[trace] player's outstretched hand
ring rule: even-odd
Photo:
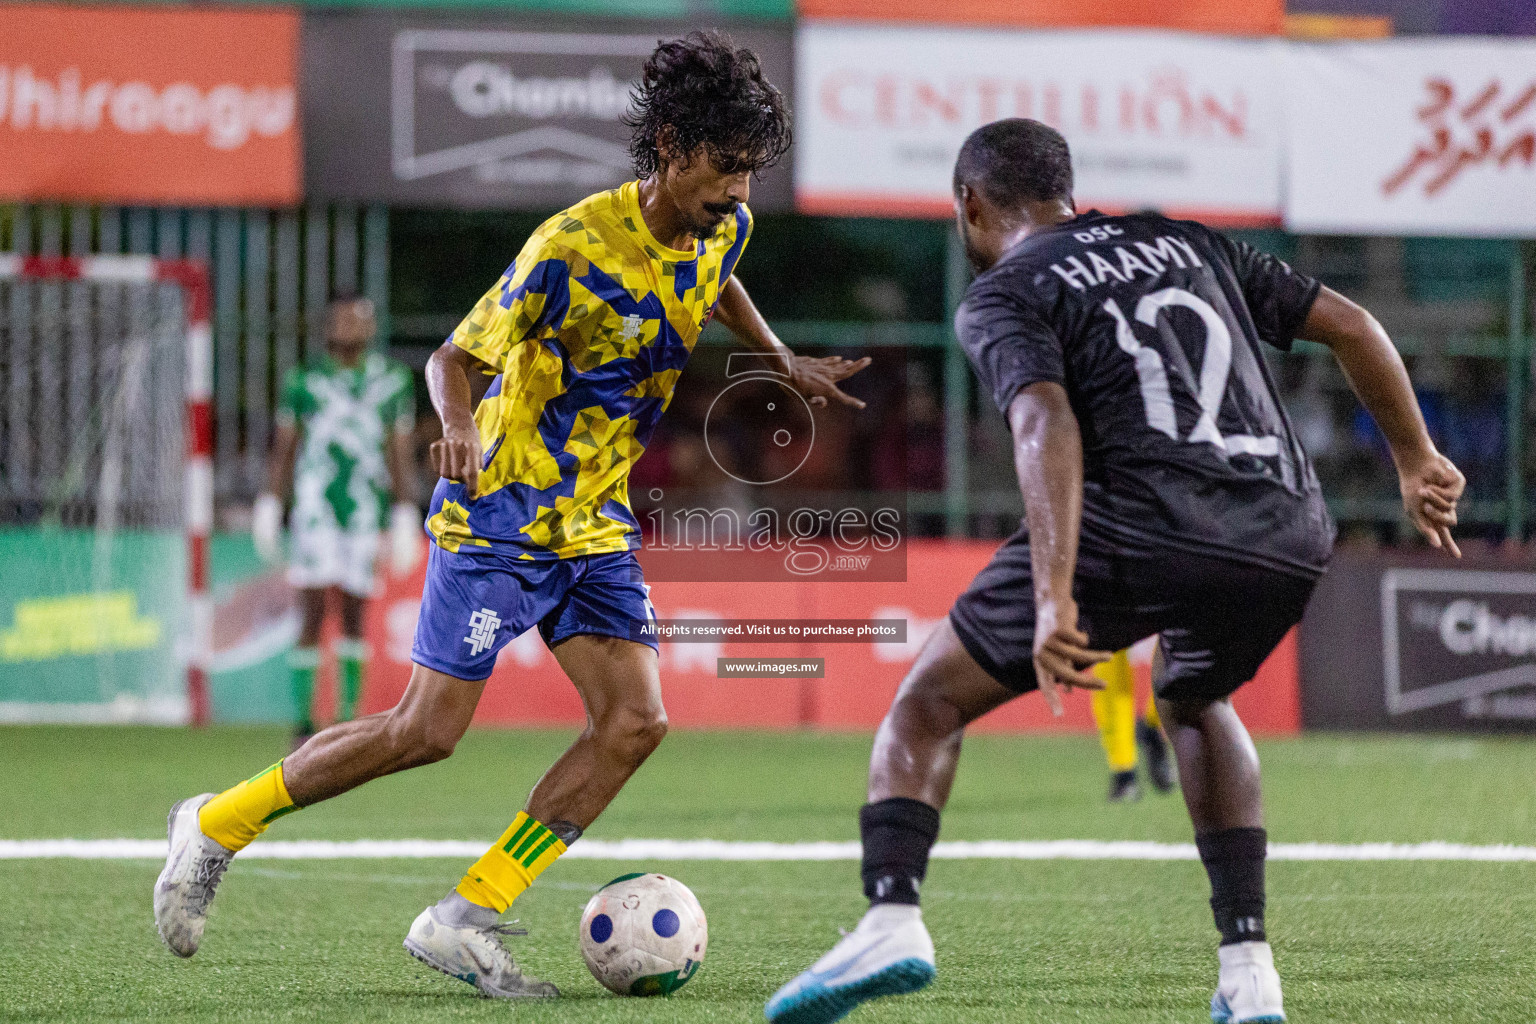
[[[797,390],[809,398],[812,405],[826,406],[829,398],[848,406],[863,410],[866,403],[845,393],[838,387],[838,383],[870,365],[872,359],[866,356],[858,360],[849,360],[840,356],[820,357],[794,356],[791,368],[791,379]]]
[[[446,429],[442,438],[432,443],[429,450],[429,458],[434,471],[441,477],[463,483],[470,498],[476,497],[482,456],[478,429],[471,427],[451,427]]]
[[[1104,683],[1086,670],[1089,666],[1108,660],[1112,653],[1088,649],[1088,636],[1077,627],[1078,611],[1075,601],[1068,600],[1056,602],[1042,602],[1037,609],[1035,627],[1034,664],[1041,693],[1054,715],[1063,716],[1064,709],[1058,687],[1078,687],[1095,690],[1104,689]]]
[[[1457,523],[1457,503],[1465,488],[1465,478],[1449,459],[1434,450],[1416,464],[1402,467],[1399,471],[1401,493],[1405,509],[1411,521],[1433,547],[1446,550],[1459,559],[1462,554],[1452,536],[1452,529]]]

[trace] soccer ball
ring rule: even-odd
[[[588,903],[581,918],[579,944],[586,963],[593,976],[609,990],[622,995],[648,996],[669,994],[686,983],[698,969],[707,948],[707,921],[697,900],[686,886],[670,877],[653,873],[634,873],[620,876],[601,888]]]

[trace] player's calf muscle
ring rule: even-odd
[[[871,760],[868,794],[871,802],[894,797],[908,797],[941,809],[946,804],[966,725],[974,718],[952,700],[936,677],[924,673],[903,685],[877,732]]]
[[[868,796],[871,802],[902,796],[942,809],[952,784],[965,727],[975,719],[1017,696],[989,676],[964,648],[947,619],[928,640],[902,684],[876,736],[871,762]]]
[[[593,718],[579,737],[538,782],[528,800],[527,811],[539,820],[547,822],[567,821],[582,829],[589,827],[637,769],[659,745],[668,727],[659,702],[615,708],[599,721]]]
[[[295,802],[303,807],[335,796],[381,776],[439,761],[451,755],[468,726],[485,683],[461,680],[417,665],[405,693],[391,711],[350,722],[339,723],[319,733],[284,762],[285,778]]]
[[[584,787],[595,790],[609,790],[605,799],[599,796],[600,804],[591,814],[595,817],[633,772],[638,769],[660,745],[669,728],[665,712],[659,699],[610,706],[602,716],[592,718],[576,746],[589,745],[593,751],[591,771]]]
[[[944,735],[901,731],[898,721],[889,716],[877,735],[871,760],[867,797],[870,803],[897,797],[919,800],[939,810],[946,804],[960,752],[963,730],[958,728]]]

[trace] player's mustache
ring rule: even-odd
[[[719,217],[723,217],[735,214],[740,205],[740,202],[730,202],[728,203],[707,203],[703,204],[705,210]]]

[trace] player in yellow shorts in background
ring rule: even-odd
[[[1092,673],[1106,684],[1104,689],[1092,692],[1092,707],[1111,774],[1108,798],[1110,802],[1132,802],[1140,799],[1141,793],[1137,772],[1138,746],[1145,758],[1148,777],[1154,788],[1163,793],[1171,792],[1174,784],[1172,765],[1153,697],[1149,695],[1145,710],[1139,719],[1136,713],[1135,679],[1128,649],[1117,652],[1110,660],[1093,666]]]

